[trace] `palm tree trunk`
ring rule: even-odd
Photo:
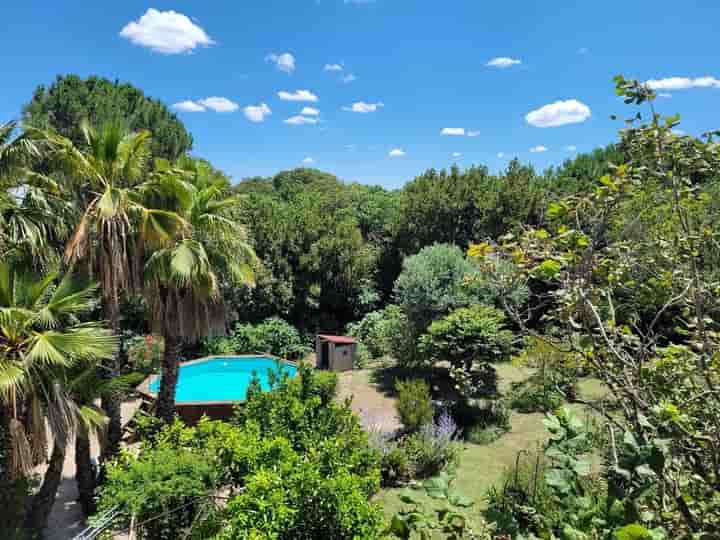
[[[13,473],[12,457],[13,447],[10,435],[10,422],[12,417],[10,407],[0,406],[0,538],[13,538],[20,530],[23,521],[27,496],[27,483],[25,478],[19,477]]]
[[[175,395],[178,378],[179,364],[179,356],[182,344],[178,338],[166,332],[164,338],[165,346],[163,358],[160,389],[157,401],[157,416],[167,423],[171,423],[175,415]]]
[[[25,518],[25,528],[38,534],[47,526],[49,517],[56,498],[57,491],[61,481],[62,475],[63,465],[65,457],[66,445],[55,440],[49,464],[40,489],[33,499],[29,510]]]
[[[95,477],[92,466],[89,435],[87,429],[81,428],[76,436],[75,447],[76,479],[79,495],[79,501],[85,515],[89,516],[95,513],[96,509],[94,494],[96,486]]]
[[[120,450],[120,443],[122,438],[121,397],[117,392],[109,391],[101,397],[101,407],[108,419],[106,441],[102,453],[102,461],[105,462],[117,456]],[[109,294],[104,298],[104,308],[105,316],[113,333],[117,336],[121,336],[120,311],[117,295]],[[106,379],[116,376],[120,362],[120,350],[114,360],[110,371],[102,370],[101,376]]]

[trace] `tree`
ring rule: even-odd
[[[87,143],[83,127],[84,122],[95,126],[122,123],[129,132],[147,131],[151,134],[150,153],[153,158],[177,159],[192,148],[193,138],[185,129],[181,121],[161,101],[146,97],[142,91],[131,85],[93,76],[83,80],[76,75],[57,76],[54,83],[47,88],[41,85],[35,90],[32,100],[24,107],[23,120],[25,124],[46,130],[51,129],[72,141],[75,146],[83,149]]]
[[[40,530],[45,526],[60,481],[66,446],[79,424],[98,425],[102,418],[90,405],[80,406],[72,396],[72,381],[75,370],[93,369],[96,361],[111,358],[117,344],[116,338],[98,322],[77,322],[95,308],[97,287],[82,285],[68,273],[62,278],[56,272],[40,276],[30,273],[18,263],[4,261],[0,266],[0,430],[3,436],[3,447],[0,453],[0,495],[4,500],[0,530],[7,531],[16,527],[24,504],[12,498],[38,458],[44,459],[46,450],[45,421],[50,427],[52,450],[49,466],[39,491],[33,500],[25,517],[25,526],[33,530]]]
[[[145,175],[149,151],[150,132],[127,133],[119,123],[105,125],[98,131],[84,122],[81,128],[86,143],[79,148],[71,140],[50,131],[46,135],[54,149],[54,155],[69,173],[65,177],[67,189],[77,194],[76,204],[82,215],[65,248],[65,260],[71,264],[82,262],[99,278],[103,312],[109,326],[116,335],[120,334],[120,296],[123,291],[131,292],[141,288],[141,269],[145,244],[156,245],[170,238],[180,221],[171,211],[145,207],[145,201],[172,191],[172,178],[147,179]],[[108,458],[118,453],[121,434],[120,403],[115,391],[103,395],[103,406],[109,418],[108,438],[103,457]],[[117,374],[120,363],[116,360],[109,373]]]
[[[180,176],[188,178],[188,192],[172,203],[172,211],[181,217],[185,226],[179,229],[173,242],[153,252],[145,266],[145,277],[149,293],[152,318],[159,327],[165,342],[160,390],[157,402],[157,415],[168,423],[172,422],[175,411],[175,392],[177,384],[180,351],[183,343],[194,342],[214,332],[225,332],[226,306],[221,302],[220,288],[222,282],[247,285],[253,283],[254,269],[257,265],[255,253],[246,241],[245,229],[231,217],[231,211],[238,203],[237,198],[228,195],[222,182],[208,176],[206,168],[190,159],[180,162],[181,170],[166,170],[166,176]]]
[[[422,334],[431,322],[455,309],[467,306],[477,301],[472,288],[473,284],[472,278],[478,274],[477,267],[470,262],[459,247],[445,244],[436,244],[422,249],[419,253],[405,259],[403,263],[403,269],[395,284],[394,290],[395,300],[405,313],[416,335]]]
[[[466,397],[472,397],[477,394],[495,393],[495,384],[494,369],[490,364],[508,359],[514,348],[515,338],[512,332],[507,329],[505,313],[493,307],[479,304],[470,307],[457,309],[445,317],[431,323],[426,333],[420,339],[420,350],[435,362],[448,361],[451,365],[450,374],[456,382],[458,390]]]

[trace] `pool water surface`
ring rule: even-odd
[[[176,395],[176,402],[191,402],[242,401],[246,399],[247,389],[254,375],[259,379],[262,390],[270,390],[269,377],[269,371],[279,374],[284,373],[291,377],[295,376],[297,371],[296,367],[281,360],[263,356],[251,357],[224,356],[214,357],[180,366]],[[156,376],[150,383],[149,388],[151,392],[158,393],[160,386],[160,376]]]

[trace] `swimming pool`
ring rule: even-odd
[[[176,403],[221,402],[245,401],[248,387],[255,373],[263,390],[270,390],[269,372],[284,373],[291,377],[296,375],[297,369],[295,365],[267,356],[216,356],[184,363],[180,367],[176,395]],[[160,376],[155,376],[150,380],[148,389],[151,394],[158,394],[160,387]]]

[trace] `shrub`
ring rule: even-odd
[[[451,374],[455,379],[462,394],[469,397],[483,393],[494,392],[496,388],[494,371],[488,364],[509,358],[514,346],[515,338],[513,333],[507,329],[505,315],[499,310],[493,307],[479,304],[471,307],[457,309],[445,317],[432,323],[420,340],[419,350],[432,361],[449,361],[452,367]]]
[[[203,343],[206,354],[227,354],[234,353],[239,354],[268,353],[285,358],[296,359],[300,358],[309,352],[310,348],[305,344],[296,328],[280,318],[272,317],[257,325],[247,324],[237,324],[230,336],[209,338]]]
[[[567,398],[571,400],[575,398],[576,391],[575,386],[575,378],[560,370],[545,369],[543,373],[535,374],[525,381],[513,385],[511,392],[511,407],[524,413],[537,412],[548,412],[556,410],[565,402]]]
[[[164,350],[164,342],[161,336],[146,335],[144,336],[134,336],[129,339],[125,345],[129,364],[133,369],[148,373],[152,371],[160,365]]]
[[[455,465],[460,449],[457,439],[459,434],[457,426],[449,414],[444,413],[435,421],[424,424],[417,432],[408,436],[405,442],[407,451],[414,464],[416,477],[427,477],[435,475],[447,467]]]
[[[398,381],[396,385],[396,390],[398,393],[398,398],[396,404],[397,411],[401,421],[407,431],[414,432],[422,426],[432,421],[434,414],[434,409],[430,393],[430,387],[426,382],[420,379],[412,379],[414,380]]]
[[[400,442],[393,440],[387,435],[379,431],[375,430],[370,432],[370,445],[380,454],[380,462],[382,481],[383,486],[395,486],[404,484],[414,477],[414,466],[405,446]]]

